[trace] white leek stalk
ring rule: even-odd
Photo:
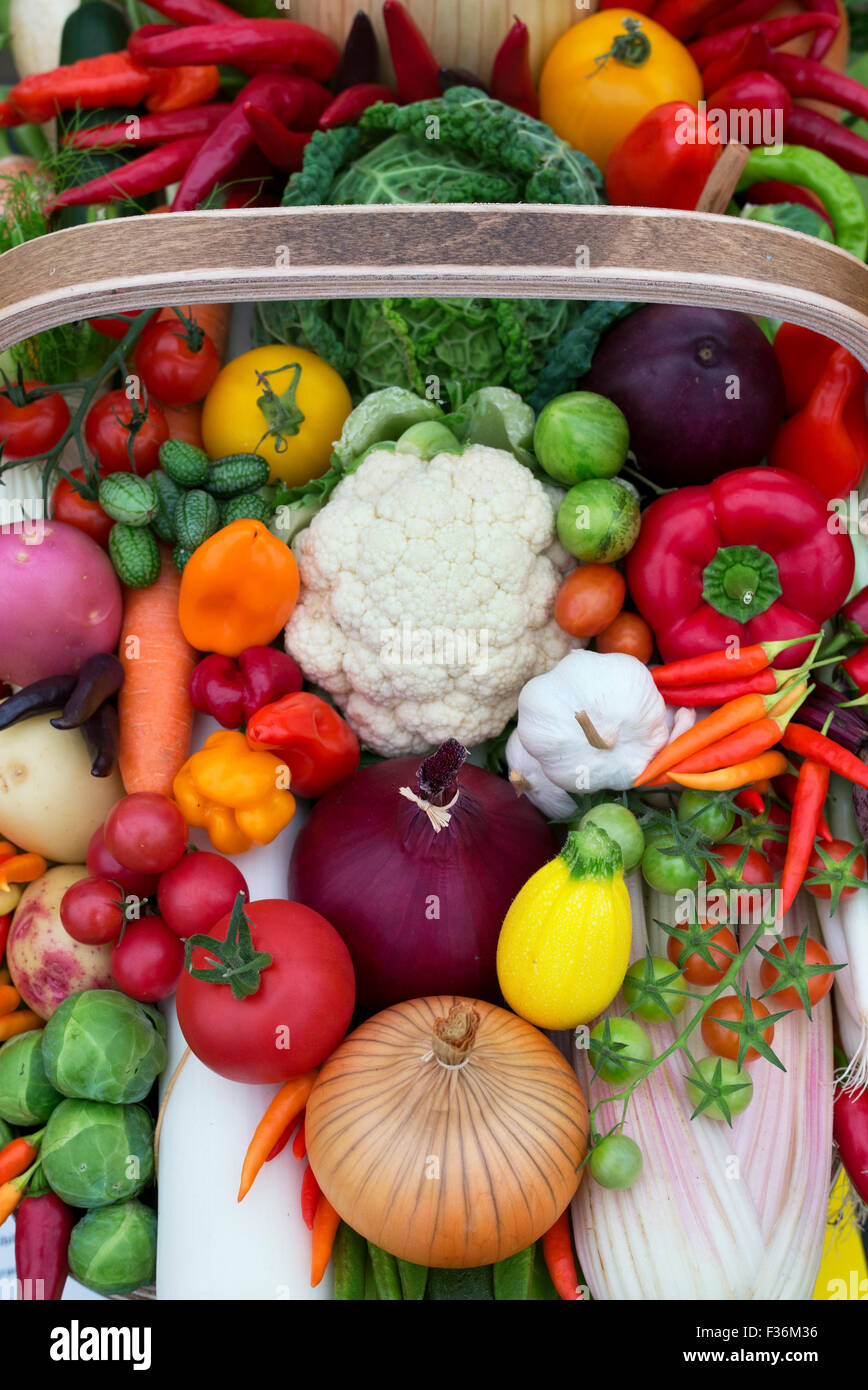
[[[853,896],[841,899],[835,917],[820,914],[823,927],[834,962],[846,961],[849,969],[835,973],[835,987],[840,1007],[841,1034],[850,1062],[840,1079],[845,1089],[859,1095],[868,1085],[868,890],[860,890]],[[827,802],[829,825],[834,837],[858,844],[862,839],[852,806],[852,789],[849,783],[836,775],[830,779],[830,794]]]
[[[797,1300],[810,1298],[822,1255],[832,1150],[832,1062],[831,1007],[827,998],[813,1010],[813,1023],[799,1010],[776,1024],[773,1046],[787,1073],[760,1058],[750,1066],[755,1090],[751,1105],[729,1126],[704,1114],[693,1121],[684,1081],[690,1063],[678,1052],[652,1072],[632,1095],[623,1132],[639,1144],[645,1164],[639,1180],[628,1191],[605,1190],[587,1174],[573,1204],[573,1226],[583,1274],[595,1299]],[[652,893],[647,916],[647,939],[655,955],[666,955],[666,938],[651,919],[674,920],[674,899]],[[645,955],[646,919],[637,875],[630,884],[633,913],[633,959]],[[656,1055],[668,1048],[689,1017],[685,1011],[674,1024],[646,1025]],[[576,1064],[592,1103],[618,1089],[590,1079],[585,1053],[576,1051]],[[602,1105],[596,1127],[603,1134],[621,1118],[621,1105]],[[688,1042],[693,1057],[708,1055],[697,1029]],[[760,960],[756,953],[746,975],[754,994]],[[801,901],[787,924],[790,935],[804,918]],[[620,994],[612,1012],[624,1008]]]

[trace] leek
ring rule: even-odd
[[[813,1009],[813,1023],[800,1011],[788,1015],[776,1026],[774,1047],[787,1072],[758,1060],[750,1066],[756,1092],[751,1106],[729,1127],[702,1114],[693,1122],[683,1079],[690,1066],[682,1052],[675,1052],[640,1084],[630,1100],[623,1129],[643,1149],[644,1169],[636,1185],[625,1191],[604,1190],[586,1174],[573,1205],[573,1230],[584,1276],[594,1299],[796,1300],[810,1298],[822,1255],[832,1151],[832,1060],[831,1007],[828,997]],[[667,940],[653,918],[674,921],[675,900],[651,893],[646,913],[639,878],[634,874],[630,886],[633,921],[632,958],[643,955],[647,941],[656,955],[665,954]],[[617,1089],[591,1079],[584,1051],[574,1051],[575,1065],[593,1104]],[[675,1040],[673,1024],[645,1025],[657,1055]],[[602,1104],[596,1126],[603,1134],[621,1119],[624,1102]],[[755,952],[743,973],[753,992],[759,993],[759,955]],[[707,1053],[697,1030],[689,1039],[690,1055],[697,1059]],[[805,916],[799,900],[790,930]],[[757,930],[744,928],[742,946]],[[624,1010],[620,994],[612,1011]],[[701,1004],[690,1001],[694,1015]]]

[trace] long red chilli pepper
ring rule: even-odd
[[[161,145],[184,137],[209,134],[231,109],[228,103],[215,103],[186,109],[139,117],[132,117],[127,121],[81,128],[69,132],[62,137],[62,143],[79,148],[104,148],[118,146],[140,146]]]
[[[820,61],[826,54],[834,41],[836,29],[828,28],[817,33],[808,55],[813,60]],[[840,21],[836,0],[800,0],[802,7],[825,14]]]
[[[68,1250],[71,1233],[78,1215],[53,1192],[49,1191],[38,1195],[24,1197],[16,1208],[15,1249],[16,1272],[22,1300],[37,1301],[55,1301],[60,1299],[68,1276]]]
[[[318,123],[321,130],[327,130],[356,122],[366,109],[380,102],[391,103],[397,102],[397,95],[393,90],[384,85],[376,83],[364,83],[346,88],[338,94],[321,115]]]
[[[852,753],[818,731],[797,723],[790,723],[785,731],[782,741],[784,747],[810,760],[820,763],[858,785],[868,788],[868,766]]]
[[[804,880],[813,850],[823,806],[828,792],[830,772],[829,766],[806,759],[801,765],[794,799],[784,867],[782,873],[778,916],[782,917],[790,908]]]
[[[63,207],[112,202],[138,198],[157,191],[181,178],[204,143],[205,136],[191,136],[156,148],[108,173],[58,194],[45,208],[48,213]]]
[[[703,85],[707,92],[715,91],[735,77],[747,71],[767,71],[769,58],[773,51],[760,31],[755,25],[731,50],[709,63],[702,73]]]
[[[796,104],[785,122],[784,135],[787,143],[807,146],[831,158],[849,173],[868,175],[868,139],[826,115]]]
[[[309,1230],[313,1230],[314,1220],[321,1191],[309,1163],[308,1162],[303,1176],[300,1199],[302,1217]]]
[[[548,1231],[542,1237],[542,1249],[545,1262],[553,1284],[561,1299],[568,1301],[583,1301],[583,1296],[580,1290],[573,1252],[569,1223],[569,1208],[567,1208]]]
[[[269,111],[248,101],[242,108],[259,149],[273,167],[286,172],[294,172],[302,168],[305,148],[312,138],[313,132],[300,132],[290,130]]]
[[[677,38],[684,42],[691,38],[703,24],[718,16],[729,8],[730,0],[658,0],[652,11],[652,18]]]
[[[718,706],[733,698],[752,693],[771,694],[783,684],[778,674],[770,667],[752,676],[728,682],[723,681],[678,687],[664,687],[659,690],[667,705],[682,707],[705,707]],[[780,673],[781,677],[791,673]]]
[[[306,1155],[306,1145],[305,1122],[304,1114],[302,1116],[300,1125],[293,1142],[292,1150],[294,1157],[300,1160],[304,1159]]]
[[[686,686],[714,681],[722,681],[750,676],[770,666],[779,655],[789,647],[804,642],[805,638],[800,637],[784,641],[761,643],[739,648],[736,653],[727,648],[668,663],[652,669],[651,674],[658,688],[669,686]]]
[[[849,1178],[862,1201],[868,1203],[868,1090],[857,1092],[838,1089],[835,1095],[833,1113],[833,1137],[841,1160]]]
[[[491,97],[536,118],[539,114],[539,101],[531,70],[529,54],[529,32],[526,24],[516,18],[494,57],[490,82]]]
[[[198,25],[202,24],[243,21],[244,16],[219,0],[153,0],[153,4],[149,2],[149,7],[177,24],[184,25]]]
[[[440,97],[439,65],[421,31],[404,6],[397,0],[384,0],[383,15],[392,62],[395,72],[399,100],[403,105],[421,100]]]
[[[777,4],[779,0],[744,0],[726,13],[722,14],[703,24],[700,32],[711,35],[740,25],[752,24],[763,19]]]
[[[774,789],[788,802],[791,808],[794,803],[798,782],[797,776],[791,773],[784,773],[774,779]],[[819,817],[817,831],[819,838],[827,842],[831,841],[834,837],[822,810]]]
[[[751,32],[759,32],[773,49],[805,33],[817,30],[831,30],[833,37],[840,24],[839,18],[812,13],[769,20],[753,24],[744,24],[698,40],[688,45],[688,50],[699,67],[703,69],[713,61],[733,51]]]
[[[315,28],[287,19],[245,19],[236,17],[235,21],[198,25],[149,35],[140,29],[131,35],[128,48],[134,60],[146,67],[174,67],[187,64],[242,64],[248,62],[263,62],[273,65],[291,65],[295,72],[319,81],[327,81],[337,66],[340,54],[334,42]]]
[[[297,1116],[289,1122],[268,1153],[264,1162],[269,1162],[276,1158],[283,1150],[287,1145],[295,1129],[299,1122],[300,1116]]]
[[[843,108],[864,119],[868,119],[868,89],[861,83],[843,74],[835,72],[808,58],[801,58],[793,54],[773,53],[766,68],[783,83],[793,96],[825,100]]]

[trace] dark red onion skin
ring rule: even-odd
[[[468,763],[459,772],[460,793],[449,824],[436,834],[425,812],[398,793],[403,785],[415,790],[419,757],[388,760],[357,771],[318,800],[293,846],[289,870],[289,897],[320,912],[344,938],[356,972],[358,1004],[375,1011],[401,1001],[441,993],[463,995],[501,1004],[495,964],[497,942],[503,919],[515,895],[531,875],[557,854],[557,839],[543,816],[502,778]]]
[[[868,789],[854,783],[852,793],[852,802],[855,817],[859,831],[863,838],[868,842]],[[868,763],[868,745],[867,743],[859,753],[862,761]]]

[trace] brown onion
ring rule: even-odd
[[[365,1237],[398,1257],[420,1264],[450,1268],[474,1267],[499,1261],[528,1247],[552,1225],[577,1191],[587,1142],[588,1118],[584,1094],[571,1067],[544,1034],[516,1015],[483,1001],[435,995],[392,1006],[362,1024],[335,1051],[322,1068],[307,1105],[304,1134],[312,1168],[322,1191],[344,1220]]]

